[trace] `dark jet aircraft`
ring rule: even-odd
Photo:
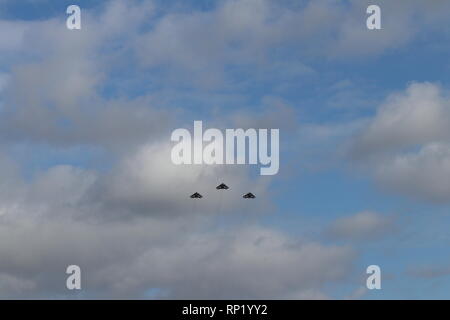
[[[243,195],[243,198],[248,199],[253,199],[257,197],[255,195],[251,193],[246,193],[248,194]]]
[[[190,196],[190,198],[197,199],[199,199],[203,197],[202,195],[197,192],[196,192]]]
[[[229,189],[229,187],[223,183],[222,183],[215,188],[218,190],[225,190]]]

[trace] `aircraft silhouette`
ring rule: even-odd
[[[226,184],[222,183],[215,188],[218,190],[226,190],[230,188],[226,185]]]
[[[253,199],[257,197],[253,194],[249,192],[250,193],[246,193],[248,194],[243,195],[243,198],[248,199]]]
[[[197,199],[199,199],[203,197],[202,195],[197,192],[196,192],[190,196],[190,198]]]

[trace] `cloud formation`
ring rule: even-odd
[[[306,1],[296,4],[288,1],[236,0],[221,2],[205,10],[174,6],[162,7],[158,2],[113,0],[91,10],[83,10],[83,28],[78,33],[65,30],[64,16],[37,21],[0,20],[0,97],[0,298],[75,298],[64,288],[67,264],[79,264],[83,272],[83,298],[328,298],[330,287],[352,277],[352,268],[358,257],[350,245],[327,245],[318,240],[305,239],[294,230],[291,234],[259,222],[258,218],[274,211],[272,180],[253,176],[249,168],[177,167],[170,163],[169,132],[201,115],[219,128],[229,124],[245,127],[282,127],[288,132],[297,133],[297,107],[274,93],[304,77],[317,76],[315,65],[337,60],[370,59],[408,46],[418,35],[447,30],[446,2],[426,4],[422,1],[409,1],[406,7],[388,0],[382,4],[390,14],[383,15],[384,31],[367,34],[365,27],[366,1],[348,1],[344,6],[332,1]],[[359,119],[350,125],[314,123],[300,127],[299,134],[322,152],[325,143],[332,148],[337,140],[346,140],[363,126],[359,136],[353,138],[353,155],[380,183],[400,192],[430,199],[449,200],[448,98],[445,90],[432,83],[413,83],[403,92],[390,96],[370,120]],[[12,154],[15,147],[31,148],[25,157],[34,158],[33,147],[45,146],[58,153],[74,147],[105,149],[107,163],[84,166],[56,162],[27,174]],[[330,226],[329,233],[339,240],[364,240],[381,236],[392,225],[390,220],[375,212],[362,212],[339,220]],[[213,187],[224,181],[232,188],[221,197]],[[200,203],[193,203],[187,196],[195,191],[205,194]],[[241,195],[250,191],[257,194],[257,201],[242,200]],[[250,106],[249,111],[233,110],[233,105]],[[357,289],[353,296],[358,298],[363,292]],[[425,28],[414,27],[420,20]],[[201,106],[207,104],[207,113]]]
[[[352,157],[369,168],[377,181],[382,185],[392,190],[409,196],[434,202],[450,202],[449,174],[450,112],[450,102],[447,91],[438,85],[430,83],[412,83],[402,92],[391,94],[378,109],[376,114],[354,140],[351,151]]]
[[[359,241],[364,240],[371,240],[378,239],[392,231],[394,224],[392,218],[386,217],[376,212],[364,211],[351,216],[339,218],[328,227],[327,234],[334,239]]]

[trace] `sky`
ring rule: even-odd
[[[448,255],[450,212],[450,35],[449,1],[401,0],[345,0],[242,0],[212,1],[112,0],[100,1],[0,0],[0,299],[450,299],[450,259]],[[276,175],[261,176],[257,165],[174,165],[171,161],[171,132],[178,128],[192,129],[194,120],[202,120],[204,128],[280,129],[280,169]],[[66,269],[70,264],[81,267],[82,290],[66,289]],[[66,29],[66,8],[73,3],[81,7],[81,30]],[[373,3],[381,8],[381,30],[368,30],[366,8]],[[377,264],[381,270],[381,290],[368,290],[366,267]],[[218,192],[215,187],[224,181],[231,189]],[[203,194],[201,201],[188,198],[194,191]],[[248,201],[240,196],[252,191],[257,197]]]

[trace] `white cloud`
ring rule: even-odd
[[[376,212],[364,211],[351,216],[340,218],[333,222],[328,228],[327,233],[330,236],[337,239],[352,240],[371,240],[379,238],[391,232],[393,228],[393,222],[392,218],[386,217]]]
[[[221,166],[195,165],[173,165],[170,157],[171,145],[164,143],[142,146],[135,154],[125,157],[108,177],[98,183],[90,201],[99,201],[105,205],[111,213],[116,212],[127,214],[127,210],[145,215],[162,215],[173,214],[177,215],[204,214],[213,215],[218,213],[233,212],[242,214],[249,203],[241,196],[250,191],[257,195],[260,200],[256,203],[251,203],[252,209],[258,212],[263,212],[270,207],[270,199],[267,189],[270,180],[262,177],[251,178],[249,174],[249,168],[236,165],[225,168]],[[214,188],[222,182],[226,183],[231,189],[221,192]],[[205,197],[199,201],[193,200],[188,197],[195,192],[199,192]]]
[[[366,127],[355,136],[351,151],[351,156],[372,173],[376,181],[382,186],[390,190],[416,198],[429,201],[446,202],[450,201],[450,187],[448,183],[450,175],[450,151],[449,147],[450,131],[450,101],[446,90],[437,85],[429,83],[411,83],[404,92],[396,93],[388,97]]]
[[[25,40],[24,39],[25,33],[32,25],[32,24],[10,21],[4,21],[0,20],[0,51],[3,54],[9,54],[13,52],[17,52],[18,50],[23,48]]]
[[[327,246],[316,242],[300,241],[279,231],[259,225],[253,218],[271,204],[265,199],[265,184],[249,179],[244,169],[225,173],[207,168],[178,168],[169,164],[170,152],[166,144],[143,147],[134,154],[129,154],[110,172],[100,173],[67,166],[56,166],[36,175],[29,181],[24,181],[14,163],[3,158],[0,167],[0,258],[0,296],[6,298],[73,297],[64,288],[66,266],[77,263],[82,268],[85,293],[87,298],[143,298],[151,288],[157,288],[162,295],[157,297],[186,298],[327,298],[326,290],[348,276],[356,255],[349,246]],[[218,211],[218,192],[215,187],[222,177],[231,188],[224,197],[223,207]],[[205,193],[196,212],[192,212],[190,194],[194,189]],[[246,202],[240,195],[249,188],[259,196],[249,207],[245,208]],[[226,226],[217,226],[214,217],[227,221]]]
[[[14,50],[14,64],[10,73],[9,89],[4,91],[9,116],[1,118],[2,138],[10,140],[31,140],[61,145],[92,144],[111,145],[115,143],[125,145],[152,135],[167,126],[168,113],[161,110],[149,97],[115,99],[103,99],[100,92],[106,90],[105,81],[115,71],[139,65],[141,72],[133,77],[144,77],[143,82],[159,85],[181,83],[183,88],[193,86],[201,89],[222,88],[236,92],[236,86],[248,85],[257,81],[272,81],[282,86],[274,69],[293,77],[315,73],[305,63],[313,58],[341,55],[339,47],[355,51],[351,45],[367,48],[372,36],[352,38],[346,31],[364,27],[361,2],[351,2],[348,9],[328,1],[309,1],[299,7],[266,0],[237,0],[220,3],[211,10],[168,10],[157,16],[158,9],[152,1],[133,3],[121,0],[114,0],[99,8],[83,11],[83,29],[78,32],[71,32],[66,29],[62,18],[34,22],[2,21],[7,27],[1,29],[21,40],[10,48],[0,48],[2,54]],[[388,22],[398,16],[407,18],[398,21],[402,26],[388,29],[408,29],[411,17],[426,19],[433,26],[443,21],[441,5],[425,6],[414,0],[406,11],[388,1],[384,4],[391,13],[385,16]],[[410,37],[385,31],[376,36],[388,39],[375,44],[379,52],[407,41]],[[239,81],[227,81],[226,71],[229,66],[244,66],[244,75],[238,74]],[[288,57],[273,58],[272,49],[282,47]],[[162,69],[149,79],[147,67]],[[147,126],[142,119],[157,119]],[[131,104],[137,108],[124,108]]]
[[[0,273],[0,297],[3,293],[1,292],[8,293],[9,297],[20,296],[20,292],[21,293],[25,291],[35,290],[35,284],[33,281],[21,279],[7,274]]]
[[[446,17],[441,13],[449,9],[449,4],[443,2],[437,3],[433,6],[426,4],[422,1],[410,1],[406,4],[402,1],[381,1],[383,29],[372,32],[368,31],[366,25],[366,8],[372,3],[368,1],[350,1],[347,6],[331,1],[322,0],[305,2],[300,6],[291,6],[274,1],[262,0],[235,0],[225,2],[208,11],[189,11],[166,15],[157,20],[154,28],[139,38],[137,45],[140,59],[145,65],[150,66],[165,64],[186,69],[200,76],[206,76],[205,71],[220,73],[226,64],[257,64],[268,59],[270,49],[280,45],[307,59],[312,57],[339,58],[374,56],[406,45],[425,30],[417,26],[425,25],[430,29],[443,31],[439,27],[445,23]]]
[[[24,220],[18,223],[0,226],[1,233],[0,254],[3,258],[0,262],[0,267],[5,275],[27,285],[18,286],[15,296],[30,297],[70,295],[64,288],[66,265],[76,263],[82,268],[85,293],[88,298],[142,298],[149,289],[158,288],[173,298],[280,298],[292,296],[305,298],[324,297],[318,292],[348,276],[355,256],[351,248],[334,246],[329,247],[316,243],[301,243],[278,232],[263,227],[234,227],[229,230],[205,232],[192,230],[195,220],[172,221],[147,219],[129,222],[93,224],[72,220],[54,219],[43,224],[30,223]],[[10,284],[0,282],[0,295],[4,298],[11,297]]]
[[[116,0],[108,3],[102,12],[87,10],[83,11],[83,29],[76,32],[66,30],[64,20],[60,18],[29,23],[23,22],[6,22],[13,30],[8,32],[12,34],[20,31],[24,39],[19,46],[14,47],[14,56],[5,63],[10,68],[8,86],[2,93],[4,106],[0,124],[2,141],[29,141],[68,146],[78,145],[123,146],[139,143],[166,128],[170,113],[157,108],[150,104],[148,96],[142,95],[134,99],[123,97],[108,99],[102,96],[101,92],[104,88],[106,75],[116,67],[121,68],[127,54],[125,49],[117,49],[118,43],[120,48],[126,48],[136,28],[152,15],[153,4],[148,1],[133,5],[121,0]]]
[[[411,153],[399,154],[390,159],[380,162],[375,169],[375,176],[378,182],[392,190],[408,195],[414,198],[424,199],[435,202],[450,202],[450,144],[430,143],[420,148],[419,152]]]
[[[444,140],[448,140],[450,136],[450,100],[439,86],[431,83],[411,83],[404,92],[396,93],[389,96],[386,100],[378,109],[377,113],[361,137],[358,138],[354,147],[356,152],[360,153],[358,157],[366,157],[379,153],[383,153],[393,150],[400,150],[403,148],[413,147],[421,144]]]
[[[67,166],[55,166],[25,182],[13,163],[0,158],[0,295],[26,297],[70,296],[63,289],[66,266],[77,262],[82,268],[89,297],[143,297],[148,289],[157,288],[171,298],[327,298],[326,288],[348,276],[355,258],[354,250],[345,246],[326,246],[317,242],[300,242],[295,238],[254,222],[254,212],[261,213],[270,208],[269,181],[250,179],[247,169],[220,170],[216,168],[176,167],[170,164],[169,147],[157,136],[174,125],[170,113],[154,107],[151,97],[102,97],[105,79],[116,71],[136,66],[136,57],[145,74],[152,68],[166,68],[169,80],[175,78],[185,85],[209,89],[221,84],[230,89],[223,73],[227,66],[254,66],[253,75],[267,65],[287,70],[284,56],[272,61],[271,50],[281,46],[297,58],[363,56],[380,53],[407,43],[417,31],[409,29],[410,16],[397,20],[400,25],[395,32],[366,37],[361,28],[365,23],[349,16],[359,12],[360,4],[349,10],[327,1],[309,1],[303,8],[284,7],[277,2],[261,0],[224,2],[211,11],[168,12],[155,17],[152,2],[111,1],[104,12],[83,12],[83,31],[68,33],[61,19],[29,23],[1,21],[0,29],[7,32],[0,40],[2,59],[12,61],[8,86],[3,92],[9,103],[7,112],[0,125],[2,138],[9,142],[26,141],[61,146],[92,144],[96,146],[128,147],[111,171],[103,173]],[[426,143],[445,136],[446,99],[434,85],[416,84],[379,113],[361,145],[376,145],[388,137],[393,139],[392,147],[403,147],[415,142]],[[383,219],[376,214],[362,213],[335,223],[336,234],[358,238],[375,233],[382,229]],[[230,117],[234,121],[243,125],[284,124],[295,115],[281,101],[275,113]],[[218,209],[218,193],[214,188],[220,181],[231,185],[223,208]],[[242,209],[240,195],[248,190],[258,195],[252,210]],[[192,209],[189,194],[196,190],[204,194],[200,208]],[[320,125],[306,128],[325,140],[333,133]],[[292,77],[314,71],[296,59],[296,70],[289,70]],[[416,98],[430,103],[431,113],[423,112],[421,103],[410,109]],[[402,115],[392,126],[385,120],[392,111]],[[214,217],[226,220],[228,228],[216,228]],[[330,130],[348,136],[348,128],[337,127]],[[164,87],[158,73],[151,81]],[[419,121],[424,115],[428,126]],[[434,155],[447,153],[427,150]],[[414,166],[423,161],[412,159]],[[392,133],[385,137],[380,130]]]

